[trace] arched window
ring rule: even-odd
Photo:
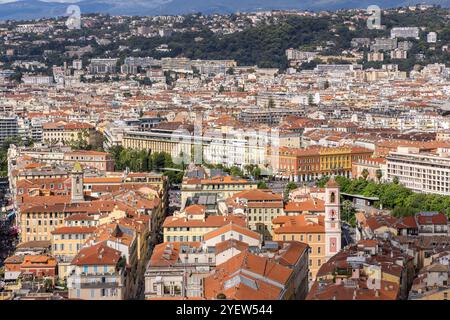
[[[335,194],[333,191],[330,196],[330,203],[335,203],[336,198],[335,200]]]

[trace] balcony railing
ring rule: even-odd
[[[79,284],[80,288],[117,288],[121,286],[121,283],[117,282],[105,282],[98,281],[94,282],[89,282],[81,283]]]

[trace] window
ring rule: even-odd
[[[91,289],[90,293],[90,297],[93,298],[95,297],[95,289]]]

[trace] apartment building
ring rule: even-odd
[[[26,85],[49,85],[53,84],[53,78],[52,76],[36,75],[24,75],[22,78],[22,82]]]
[[[204,279],[205,298],[209,299],[250,300],[280,300],[303,299],[307,290],[307,250],[307,245],[301,244],[303,249],[297,250],[291,263],[292,268],[271,258],[249,252],[248,250],[240,252],[225,262],[216,266],[213,273]],[[281,249],[277,243],[275,248],[282,250],[288,250],[294,243],[281,244]],[[275,250],[275,258],[277,255],[277,250]]]
[[[263,142],[262,138],[258,139],[242,133],[232,133],[224,134],[219,131],[209,131],[202,135],[195,135],[187,129],[185,130],[179,123],[180,127],[169,130],[162,130],[157,128],[153,128],[148,131],[127,131],[123,133],[122,143],[123,147],[141,150],[148,150],[154,153],[164,152],[169,154],[175,159],[186,162],[197,161],[204,161],[213,164],[222,164],[228,166],[243,166],[250,163],[259,164],[265,164],[267,161],[267,143]]]
[[[110,154],[106,152],[93,151],[81,150],[77,150],[75,151],[65,152],[63,157],[63,161],[67,163],[74,164],[78,161],[81,165],[85,166],[98,169],[99,171],[108,172],[114,171],[114,160]]]
[[[211,231],[221,227],[230,223],[234,223],[241,226],[246,226],[245,217],[242,216],[232,215],[221,216],[217,215],[207,215],[205,206],[197,205],[187,206],[183,211],[177,213],[172,216],[166,218],[162,226],[163,228],[163,232],[164,242],[196,242],[203,241],[204,235]]]
[[[223,200],[228,198],[239,192],[247,190],[253,190],[257,189],[257,182],[230,176],[214,176],[216,177],[202,178],[189,178],[187,177],[183,178],[181,189],[181,201],[182,207],[187,203],[188,199],[193,197],[198,194],[201,194],[206,196],[213,195],[217,195],[217,200]]]
[[[374,62],[381,61],[381,63],[384,59],[384,54],[381,52],[370,52],[367,54],[367,58],[368,62]]]
[[[369,159],[372,155],[374,151],[360,147],[331,147],[327,148],[323,147],[312,146],[304,149],[294,149],[282,147],[279,150],[279,159],[277,171],[280,176],[286,177],[296,181],[310,181],[318,179],[325,175],[340,175],[348,177],[352,177],[352,163],[365,159]]]
[[[326,244],[324,216],[320,215],[307,215],[304,214],[296,216],[280,216],[273,219],[273,241],[297,241],[307,243],[310,248],[308,265],[309,267],[309,277],[310,281],[314,280],[319,269],[327,260],[325,254]]]
[[[439,147],[436,152],[421,152],[420,148],[408,147],[398,147],[396,151],[390,152],[386,158],[387,166],[387,177],[388,181],[392,181],[396,178],[402,184],[415,192],[422,193],[428,193],[444,195],[450,195],[450,157],[447,150]]]
[[[51,123],[53,122],[43,124],[43,129],[42,140],[46,143],[51,144],[55,144],[59,142],[68,143],[78,141],[84,141],[90,145],[97,146],[100,141],[100,137],[94,126],[86,123],[76,122],[71,122],[60,121]]]
[[[430,256],[430,263],[423,267],[419,272],[416,278],[414,281],[408,297],[409,300],[448,300],[450,292],[450,287],[449,278],[450,274],[449,263],[450,252],[448,247],[443,248]]]
[[[88,68],[89,73],[92,74],[112,74],[116,73],[117,69],[117,65],[118,59],[101,59],[97,58],[95,59],[91,59]]]
[[[387,177],[387,166],[385,158],[367,158],[359,160],[352,163],[352,177],[354,178],[365,177],[369,180],[376,181],[385,181]]]
[[[236,233],[229,234],[231,238],[218,242],[214,245],[205,243],[191,242],[162,243],[156,246],[146,271],[145,280],[145,295],[147,300],[158,299],[216,299],[224,295],[228,299],[238,300],[255,299],[304,299],[307,293],[308,281],[308,248],[306,244],[297,242],[269,242],[264,246],[254,244],[250,246],[245,242],[237,240],[238,236],[242,236],[252,231],[239,229]],[[224,230],[222,234],[228,232]]]
[[[284,210],[286,215],[275,217],[272,221],[273,229],[272,233],[274,241],[299,241],[305,243],[310,247],[309,252],[309,276],[310,280],[315,279],[318,271],[323,264],[341,249],[341,227],[340,212],[339,187],[334,179],[330,179],[326,185],[323,195],[324,201],[319,199],[313,198],[301,199],[296,202],[291,202],[286,205]]]
[[[215,254],[202,248],[199,242],[183,242],[165,243],[167,242],[157,245],[154,249],[145,274],[145,295],[146,299],[176,297],[199,298],[203,297],[203,281],[215,264]]]
[[[276,217],[284,214],[284,210],[283,195],[274,193],[270,191],[257,189],[255,190],[251,190],[239,192],[227,199],[221,209],[222,214],[232,213],[235,214],[241,214],[247,217],[247,225],[249,229],[260,233],[264,240],[270,240],[272,237],[272,220]]]
[[[126,298],[124,294],[125,271],[123,259],[120,251],[110,248],[103,242],[96,245],[84,248],[80,250],[71,263],[71,269],[73,270],[67,279],[67,283],[69,294],[69,299],[100,300],[122,300]]]
[[[1,116],[0,119],[0,143],[3,143],[6,139],[11,138],[17,137],[19,133],[18,117],[16,116]]]
[[[393,248],[378,240],[362,240],[357,243],[350,245],[328,260],[319,270],[315,281],[306,299],[309,300],[396,300],[407,298],[408,289],[412,283],[412,277],[414,273],[414,267],[413,258],[397,249]]]
[[[391,38],[414,38],[418,39],[419,37],[419,28],[417,27],[395,27],[391,29]]]

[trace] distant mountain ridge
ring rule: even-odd
[[[238,12],[245,12],[265,10],[282,9],[325,10],[331,10],[357,8],[366,8],[370,5],[378,5],[383,8],[389,8],[415,4],[419,3],[436,4],[446,7],[450,7],[450,0],[352,0],[80,0],[47,0],[43,1],[37,0],[0,0],[0,20],[23,20],[64,16],[67,8],[71,4],[79,5],[82,13],[107,13],[113,15],[165,15],[184,14],[196,12],[201,12],[205,14],[219,13],[224,14]]]

